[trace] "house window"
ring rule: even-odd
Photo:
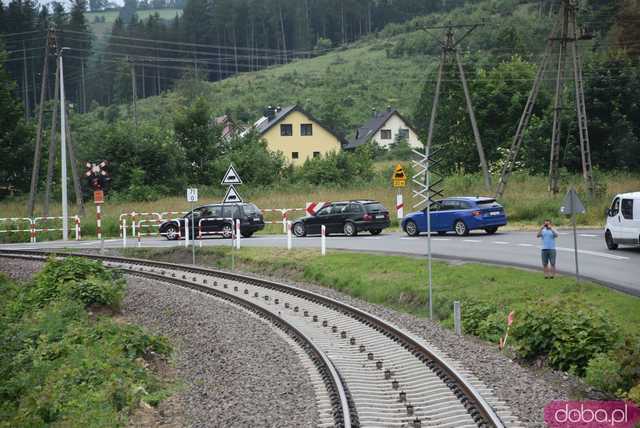
[[[381,132],[381,139],[384,140],[391,140],[392,138],[392,133],[390,129],[382,129]]]
[[[292,152],[292,159],[299,159],[299,152]]]
[[[292,125],[290,124],[281,124],[280,127],[281,132],[281,136],[292,136],[293,134],[292,129]]]
[[[301,136],[312,136],[313,134],[313,128],[312,124],[301,124],[300,127],[300,132]]]
[[[320,156],[320,152],[316,151],[314,152],[313,153],[313,157],[315,158],[319,158]]]
[[[407,140],[409,139],[409,129],[405,129],[401,128],[398,132],[398,139]]]

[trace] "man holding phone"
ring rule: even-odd
[[[555,267],[556,263],[556,239],[558,235],[557,231],[553,228],[551,221],[547,219],[537,235],[537,237],[542,239],[542,249],[541,253],[545,279],[550,278],[554,278],[556,271]]]

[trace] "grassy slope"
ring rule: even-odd
[[[298,249],[291,252],[284,249],[245,248],[235,253],[235,267],[239,270],[274,276],[295,281],[306,281],[333,288],[372,303],[381,304],[421,316],[426,316],[426,269],[424,259],[415,258],[329,251],[325,257],[319,257],[319,251]],[[476,264],[453,265],[445,262],[435,262],[433,269],[434,312],[438,318],[450,322],[453,300],[461,300],[463,305],[470,300],[496,304],[505,314],[514,309],[516,314],[529,304],[544,299],[569,299],[575,297],[580,301],[598,308],[628,334],[637,334],[640,323],[640,299],[590,283],[584,283],[578,286],[572,277],[560,277],[553,280],[545,280],[541,273]],[[127,255],[177,262],[191,263],[191,252],[182,248],[170,249],[134,249],[126,250]],[[198,264],[230,268],[229,247],[206,247],[198,250]]]

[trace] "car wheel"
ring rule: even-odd
[[[466,236],[469,234],[469,230],[465,223],[461,220],[459,220],[455,222],[454,226],[454,230],[457,236]]]
[[[179,237],[179,232],[177,227],[175,226],[170,226],[166,229],[165,234],[166,238],[171,241],[173,240],[177,240]]]
[[[374,236],[378,235],[383,231],[380,229],[372,229],[374,230],[370,230],[371,235],[375,235]]]
[[[419,232],[417,225],[414,221],[410,220],[405,224],[404,228],[406,233],[410,236],[416,236],[420,233]]]
[[[233,235],[233,230],[232,226],[227,224],[228,225],[224,225],[222,229],[222,236],[225,238],[231,238]]]
[[[296,237],[302,237],[306,236],[306,228],[304,224],[302,223],[295,223],[293,227],[293,232]]]
[[[489,227],[491,228],[486,228],[485,231],[487,234],[492,235],[496,233],[498,229],[498,227]]]
[[[253,236],[253,232],[247,232],[243,233],[241,232],[242,237],[245,238],[251,238]]]
[[[357,229],[354,223],[350,222],[346,222],[343,228],[344,234],[349,237],[358,235],[357,234]]]
[[[606,245],[609,250],[616,250],[618,249],[618,245],[613,239],[610,231],[608,229],[605,234],[605,241]]]

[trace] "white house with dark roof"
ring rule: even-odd
[[[373,117],[365,124],[356,130],[355,138],[351,139],[343,148],[347,150],[354,149],[359,146],[368,142],[373,141],[383,148],[387,148],[403,136],[412,148],[420,149],[424,148],[415,129],[409,123],[395,108],[388,108],[387,110],[378,113],[374,113]]]

